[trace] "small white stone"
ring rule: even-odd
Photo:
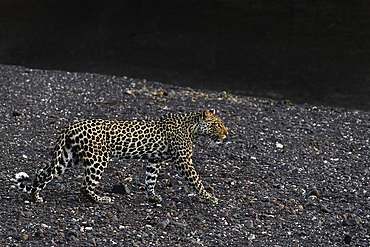
[[[283,144],[277,142],[276,145],[277,148],[282,149],[284,147]]]
[[[250,234],[248,237],[248,240],[253,240],[257,237],[253,234]]]

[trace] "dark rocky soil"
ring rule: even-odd
[[[0,163],[2,167],[0,174],[0,246],[216,246],[226,245],[235,246],[253,245],[258,246],[339,246],[347,244],[367,247],[370,240],[369,144],[370,113],[310,105],[297,105],[293,103],[254,98],[241,97],[221,92],[201,91],[130,78],[68,72],[33,70],[22,67],[4,66],[0,67]],[[15,189],[12,185],[13,174],[22,171],[31,174],[50,159],[50,151],[63,127],[75,120],[90,118],[119,119],[151,119],[164,114],[199,110],[205,108],[216,108],[230,132],[223,144],[206,150],[202,142],[195,146],[194,164],[207,189],[219,198],[218,206],[201,203],[193,191],[169,164],[163,166],[156,190],[165,200],[159,204],[151,204],[144,200],[144,161],[122,160],[113,159],[102,180],[100,189],[102,193],[109,193],[114,199],[113,203],[105,205],[94,204],[81,194],[79,190],[84,170],[79,166],[52,182],[41,192],[47,203],[33,203],[29,196]],[[122,193],[111,193],[114,185],[115,189],[124,188]]]

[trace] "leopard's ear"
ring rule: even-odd
[[[202,110],[201,115],[202,120],[204,121],[205,120],[209,117],[210,117],[210,114],[208,110]]]

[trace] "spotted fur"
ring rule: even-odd
[[[204,110],[199,112],[182,114],[167,114],[156,120],[147,121],[139,120],[128,121],[104,120],[83,120],[72,124],[65,128],[58,139],[53,152],[52,161],[36,172],[32,185],[25,185],[24,181],[28,179],[28,175],[23,172],[17,173],[13,182],[23,191],[32,194],[34,201],[44,201],[38,194],[53,178],[64,173],[67,168],[74,167],[77,163],[82,163],[85,169],[85,175],[81,190],[97,203],[108,203],[112,201],[109,197],[97,195],[94,190],[107,166],[110,156],[131,159],[148,159],[145,181],[147,198],[151,201],[158,202],[162,200],[160,196],[155,194],[154,188],[161,164],[168,160],[172,160],[176,167],[186,178],[203,200],[213,203],[217,203],[217,199],[206,192],[192,164],[192,148],[194,140],[201,136],[209,137],[213,142],[219,142],[229,134],[221,119],[213,112]]]

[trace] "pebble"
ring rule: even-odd
[[[248,228],[253,228],[254,226],[254,224],[252,220],[248,220],[250,221],[247,221],[246,226]]]
[[[115,186],[114,184],[111,192],[114,193],[127,195],[131,192],[129,188],[126,184],[116,184]]]
[[[162,206],[165,207],[172,208],[176,208],[176,203],[173,201],[168,200],[164,200],[163,202],[162,200]]]
[[[114,216],[113,213],[112,213],[108,211],[106,214],[107,219],[108,218],[112,218]]]
[[[325,213],[330,213],[333,211],[331,210],[326,206],[322,204],[320,204],[320,210]]]
[[[248,240],[252,240],[256,239],[256,238],[255,234],[249,234],[248,236]]]
[[[145,202],[146,200],[146,196],[138,196],[135,201],[136,204],[140,204]]]
[[[16,117],[19,116],[21,116],[21,112],[18,110],[14,110],[12,115]]]
[[[187,193],[191,192],[190,188],[186,185],[184,185],[184,191]]]
[[[66,235],[66,238],[69,239],[76,237],[79,237],[80,233],[76,230],[68,230],[65,235]]]
[[[314,196],[319,197],[320,194],[318,190],[315,188],[316,189],[312,189],[309,193],[308,195],[310,196]]]
[[[277,142],[276,145],[277,148],[282,149],[284,147],[283,144]]]
[[[353,217],[355,218],[345,219],[344,218],[342,225],[345,226],[353,226],[358,225],[363,223],[360,217]]]
[[[188,224],[173,221],[171,221],[171,224],[178,227],[183,228],[185,228],[187,225]]]
[[[350,244],[352,240],[352,238],[349,234],[345,234],[344,239],[345,244]]]
[[[87,227],[93,226],[94,225],[94,221],[84,221],[80,224],[82,224],[82,226]]]
[[[35,234],[36,237],[45,237],[45,236],[44,232],[40,229],[41,230],[38,230]]]
[[[115,174],[117,177],[121,177],[125,174],[121,171],[116,171]]]
[[[156,226],[161,229],[162,229],[166,228],[169,223],[170,223],[170,219],[166,218],[168,219],[165,219],[165,220],[158,223],[157,224]]]

